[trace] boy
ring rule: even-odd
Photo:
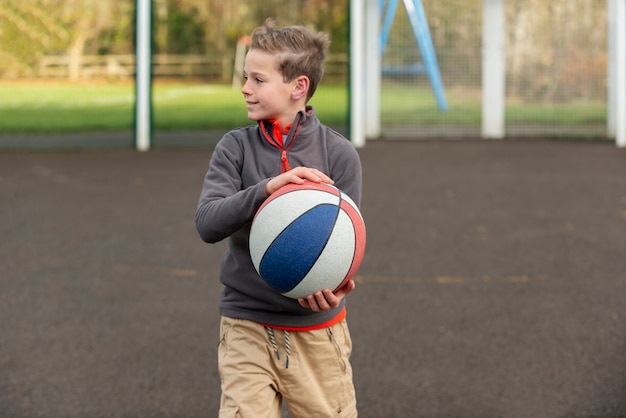
[[[229,236],[229,249],[222,259],[220,275],[224,287],[220,301],[221,321],[218,368],[223,382],[219,417],[241,417],[245,418],[280,417],[283,397],[293,417],[357,417],[355,394],[350,363],[351,341],[346,323],[345,296],[356,287],[353,280],[333,293],[327,289],[297,300],[287,298],[272,290],[256,273],[249,254],[248,241],[251,222],[256,211],[266,198],[285,184],[309,181],[334,184],[359,204],[361,196],[361,166],[357,151],[348,140],[319,122],[313,108],[307,105],[323,75],[325,55],[329,43],[327,35],[296,26],[277,29],[270,20],[252,32],[251,46],[245,60],[243,93],[249,118],[259,124],[234,130],[226,134],[216,146],[204,182],[195,217],[197,230],[204,242],[215,243]]]

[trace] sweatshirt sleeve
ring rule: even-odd
[[[362,194],[362,168],[359,155],[353,144],[342,136],[341,139],[335,142],[330,151],[332,155],[330,159],[331,163],[331,178],[335,181],[334,185],[345,193],[360,207]]]
[[[195,215],[195,222],[197,230],[202,240],[209,243],[216,243],[226,238],[252,220],[258,208],[265,199],[265,186],[268,180],[263,180],[252,186],[242,189],[241,171],[243,162],[243,155],[241,144],[232,136],[227,134],[217,145],[212,155],[208,170],[205,176],[201,193]]]

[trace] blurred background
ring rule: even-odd
[[[482,113],[483,4],[496,0],[422,0],[448,106],[440,109],[403,1],[398,1],[382,58],[381,91],[382,139],[370,141],[359,151],[364,169],[363,215],[368,221],[368,251],[349,310],[355,346],[353,360],[360,411],[364,417],[626,417],[625,303],[626,285],[626,163],[607,138],[607,119],[609,50],[608,6],[618,0],[506,0],[506,136],[551,140],[480,141]],[[122,152],[0,152],[0,313],[0,417],[187,417],[215,415],[219,407],[217,359],[219,263],[227,242],[206,248],[196,234],[193,216],[211,150],[134,153],[136,0],[0,0],[0,150],[126,149]],[[154,148],[208,147],[233,127],[250,124],[240,90],[238,58],[247,50],[245,36],[270,16],[281,26],[299,24],[330,33],[332,41],[324,79],[313,100],[322,121],[349,134],[350,13],[348,0],[152,0],[152,64]],[[419,139],[462,138],[453,142]]]
[[[47,141],[49,133],[92,132],[124,133],[132,147],[135,94],[135,25],[136,5],[134,0],[3,0],[0,4],[0,137],[39,134],[36,141]],[[274,17],[278,25],[301,24],[330,34],[332,39],[325,77],[313,101],[323,122],[345,132],[349,124],[349,0],[154,0],[152,43],[153,122],[155,132],[210,132],[219,135],[232,127],[249,124],[241,98],[236,55],[245,53],[245,37],[268,17]],[[506,0],[506,136],[576,137],[604,139],[607,135],[607,0]],[[422,55],[402,1],[396,11],[383,54],[381,108],[383,138],[479,137],[481,119],[481,49],[483,0],[422,0],[439,67],[448,108],[443,112],[437,105],[429,77],[425,74]]]

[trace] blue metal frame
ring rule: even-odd
[[[421,0],[403,0],[406,11],[417,43],[421,53],[424,65],[417,64],[407,67],[383,67],[383,73],[388,74],[400,74],[404,73],[415,74],[426,72],[428,75],[435,95],[439,110],[443,112],[447,111],[448,107],[443,84],[432,40],[427,22],[426,15]],[[398,0],[389,0],[385,11],[386,0],[380,0],[379,4],[381,15],[384,15],[381,31],[380,44],[381,57],[387,45],[390,30],[394,20],[398,4]]]

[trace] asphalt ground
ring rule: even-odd
[[[375,141],[360,150],[364,171],[363,214],[367,223],[368,245],[355,290],[348,299],[348,318],[354,343],[353,364],[360,417],[591,417],[626,417],[626,152],[607,142],[457,140],[453,141]],[[216,365],[218,334],[218,262],[226,243],[211,246],[201,242],[195,231],[193,216],[211,149],[139,152],[129,151],[32,153],[0,153],[0,417],[217,417],[219,381]]]

